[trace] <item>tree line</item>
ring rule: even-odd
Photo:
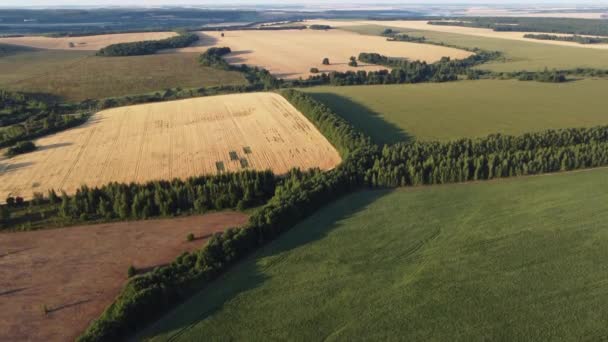
[[[516,136],[502,135],[498,134],[478,139],[464,139],[448,142],[426,142],[402,143],[384,147],[381,153],[374,161],[374,166],[366,171],[366,181],[369,186],[391,187],[460,182],[529,175],[602,166],[608,164],[608,125],[602,127],[553,130]]]
[[[60,195],[51,190],[46,198],[42,200],[56,206],[58,215],[64,220],[78,219],[82,221],[94,220],[131,219],[144,219],[161,216],[171,216],[190,213],[204,213],[208,211],[232,208],[242,210],[265,203],[274,193],[278,180],[271,171],[245,171],[241,172],[189,178],[185,180],[157,181],[140,184],[128,184],[112,183],[99,187],[82,186],[71,197],[64,193]]]
[[[464,17],[462,18],[452,18],[448,21],[442,20],[432,20],[428,23],[434,25],[457,26],[461,26],[483,28],[488,28],[497,31],[538,32],[567,33],[565,34],[587,35],[608,36],[608,26],[600,21],[586,19],[564,18],[536,18],[514,17]]]
[[[561,35],[541,34],[525,34],[524,36],[525,38],[541,40],[549,40],[571,42],[575,42],[581,44],[608,44],[608,38],[590,37],[577,35],[565,36]]]
[[[181,48],[189,46],[200,39],[196,34],[188,33],[183,33],[176,36],[160,40],[144,41],[125,43],[112,44],[99,50],[95,55],[105,57],[128,56],[147,55],[156,53],[158,50]]]

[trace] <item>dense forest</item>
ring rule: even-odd
[[[549,40],[571,42],[575,42],[581,44],[608,44],[608,38],[603,38],[582,36],[578,35],[565,36],[546,34],[525,34],[524,36],[525,38],[541,40]]]
[[[160,40],[144,41],[114,44],[110,45],[99,50],[96,55],[104,57],[130,56],[145,55],[153,54],[160,50],[167,49],[183,48],[189,46],[200,39],[196,34],[188,33],[183,33],[176,36]]]
[[[428,24],[451,26],[461,26],[483,28],[488,28],[497,31],[538,32],[564,33],[568,34],[608,36],[608,21],[602,20],[575,19],[573,18],[536,18],[514,17],[464,17],[462,18],[452,18],[448,21],[442,20],[431,20]]]

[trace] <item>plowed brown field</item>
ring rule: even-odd
[[[0,341],[73,341],[113,300],[123,286],[127,278],[127,269],[131,265],[144,270],[168,263],[183,252],[200,248],[213,233],[244,224],[247,220],[247,215],[233,211],[181,218],[117,223],[17,233],[0,233]],[[192,232],[198,239],[192,242],[186,242],[186,236]],[[49,312],[45,314],[44,305]]]

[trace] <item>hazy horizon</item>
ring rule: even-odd
[[[536,6],[564,6],[568,7],[589,6],[595,7],[608,6],[608,0],[595,1],[587,0],[579,1],[557,0],[536,0],[531,2],[523,0],[471,0],[467,1],[459,0],[411,0],[407,1],[391,0],[385,0],[378,2],[366,0],[335,0],[319,1],[285,0],[281,1],[273,0],[219,0],[211,1],[189,0],[108,0],[104,1],[86,0],[32,0],[28,1],[12,0],[4,0],[0,6],[5,8],[10,7],[14,8],[37,7],[140,7],[176,6],[225,7],[238,6],[274,5],[281,7],[295,6],[308,7],[330,7],[334,5],[343,7],[348,5],[359,6],[377,6],[388,5],[397,6],[418,5],[430,5],[491,6],[506,6],[515,5],[531,7]]]

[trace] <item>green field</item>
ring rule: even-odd
[[[559,341],[598,340],[608,337],[608,286],[607,246],[608,242],[608,169],[598,169],[582,172],[522,178],[491,182],[356,193],[328,206],[234,268],[210,286],[158,322],[142,335],[156,341],[234,340],[247,341],[289,340],[313,341],[328,340],[481,341]]]
[[[397,32],[402,32],[412,36],[425,36],[429,41],[440,42],[461,47],[478,48],[493,51],[500,51],[504,53],[506,61],[499,61],[488,63],[478,67],[480,69],[502,72],[511,71],[535,71],[542,70],[546,67],[552,69],[571,69],[581,67],[604,69],[608,69],[608,50],[600,50],[587,48],[559,46],[539,43],[473,36],[440,32],[411,30],[400,28],[394,28]],[[343,29],[361,33],[379,35],[385,27],[372,25],[345,27]]]
[[[245,84],[245,80],[239,73],[198,66],[197,53],[160,54],[144,56],[107,58],[91,56],[90,52],[38,50],[14,54],[0,58],[0,88],[9,90],[52,94],[60,96],[70,101],[76,101],[145,93],[178,87],[185,88],[209,86]]]
[[[391,143],[413,138],[423,140],[448,140],[461,137],[477,137],[494,133],[517,134],[551,128],[567,128],[608,124],[608,118],[604,97],[608,92],[608,80],[585,80],[556,84],[532,82],[489,80],[444,83],[340,87],[319,87],[304,89],[317,99],[326,103],[337,113],[344,117],[379,143]]]

